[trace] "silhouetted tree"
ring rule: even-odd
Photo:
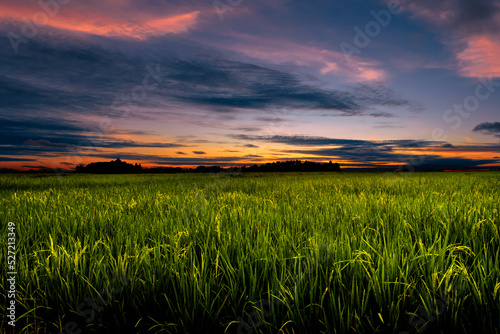
[[[117,159],[109,162],[95,162],[91,163],[84,167],[81,165],[76,168],[77,172],[87,173],[102,174],[117,174],[142,173],[142,165],[138,164],[133,165],[120,160],[121,159]]]
[[[205,173],[234,172],[238,171],[245,172],[316,172],[320,171],[325,172],[340,172],[341,169],[338,163],[317,163],[309,161],[294,160],[288,161],[280,161],[258,165],[255,164],[249,167],[243,166],[238,168],[234,167],[230,167],[225,169],[219,166],[199,166],[194,169],[183,169],[179,167],[157,167],[144,170],[140,164],[133,165],[117,159],[109,162],[95,162],[91,163],[86,166],[80,164],[76,168],[76,172],[81,173],[110,174],[137,173],[177,173],[186,172]]]

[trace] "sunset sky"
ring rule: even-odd
[[[0,167],[21,169],[56,168],[73,169],[76,165],[119,158],[148,167],[213,165],[236,166],[295,159],[340,163],[342,167],[396,166],[410,162],[423,166],[440,166],[445,169],[500,168],[500,1],[480,0],[349,1],[321,0],[215,0],[140,0],[25,0],[0,2]]]

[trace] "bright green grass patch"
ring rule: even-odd
[[[0,208],[2,234],[0,260],[3,267],[7,262],[7,221],[15,222],[17,231],[17,332],[85,332],[264,333],[391,333],[426,331],[430,333],[491,333],[500,331],[500,175],[497,171],[471,173],[429,173],[393,174],[360,173],[253,174],[99,175],[41,176],[19,175],[0,176]],[[0,285],[1,312],[6,315],[7,282],[3,279]]]

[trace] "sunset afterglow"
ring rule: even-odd
[[[393,168],[416,161],[422,166],[440,166],[444,169],[487,169],[500,167],[500,41],[500,7],[497,2],[425,1],[414,2],[377,0],[342,3],[336,1],[308,4],[292,1],[142,1],[23,1],[0,1],[1,59],[1,119],[0,168],[21,170],[62,168],[70,170],[81,164],[118,158],[147,167],[161,166],[192,167],[200,165],[238,166],[295,159],[339,163],[345,168]]]

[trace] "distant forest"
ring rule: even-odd
[[[118,159],[108,162],[94,162],[87,165],[80,165],[76,167],[76,173],[82,173],[105,174],[124,174],[147,173],[199,173],[240,172],[316,172],[323,171],[340,172],[341,169],[338,163],[318,163],[307,161],[296,160],[283,162],[279,161],[260,165],[245,166],[239,167],[230,167],[226,168],[218,166],[199,166],[193,169],[185,169],[178,167],[164,167],[144,168],[139,164],[131,164]]]

